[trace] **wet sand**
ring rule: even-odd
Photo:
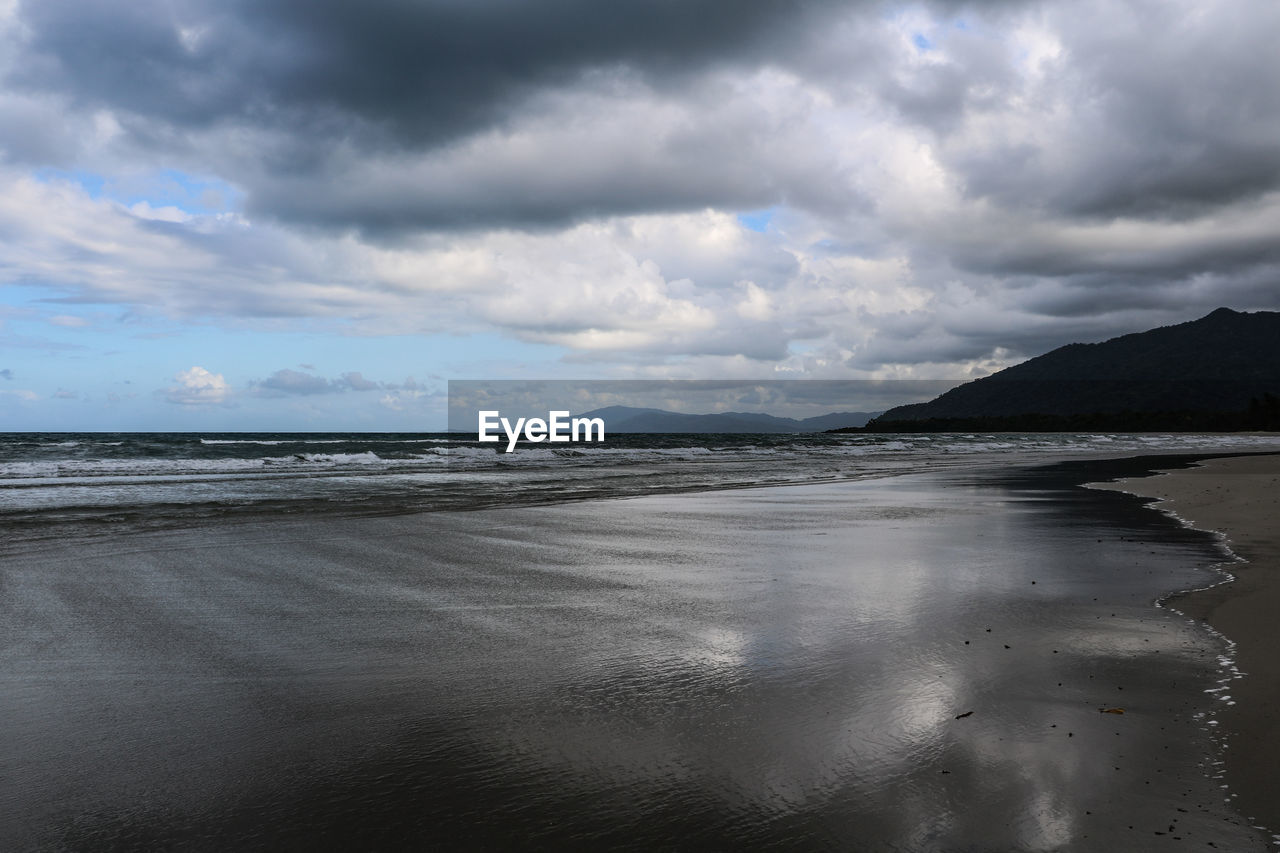
[[[1236,664],[1246,676],[1230,684],[1233,702],[1218,715],[1227,731],[1226,778],[1242,813],[1280,834],[1280,455],[1209,459],[1197,467],[1150,477],[1121,480],[1109,487],[1160,500],[1153,507],[1177,516],[1193,527],[1217,533],[1239,561],[1224,566],[1236,578],[1233,582],[1171,598],[1170,604],[1195,619],[1203,620],[1236,643]]]
[[[1208,632],[1151,602],[1162,592],[1194,585],[1215,555],[1211,542],[1119,494],[1072,488],[1065,475],[1019,482],[957,474],[384,518],[290,519],[37,545],[0,558],[0,736],[6,761],[0,791],[0,849],[619,849],[1081,850],[1265,849],[1265,840],[1237,817],[1210,776],[1215,749],[1205,720],[1223,646]]]

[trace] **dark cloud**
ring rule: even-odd
[[[1044,123],[1014,138],[988,139],[980,147],[958,146],[948,156],[972,196],[994,198],[1013,208],[1034,207],[1052,213],[1081,218],[1190,218],[1222,205],[1263,195],[1280,187],[1280,86],[1280,57],[1274,49],[1274,34],[1280,25],[1280,7],[1266,3],[1243,3],[1228,9],[1092,2],[1079,8],[1067,3],[1048,7],[1046,17],[1061,45],[1061,54],[1047,62],[1035,81],[985,77],[974,67],[956,65],[951,88],[982,82],[998,84],[1007,96],[1029,99],[1040,108],[1029,117]]]
[[[867,94],[902,117],[943,137],[938,153],[970,197],[1072,218],[1186,216],[1275,188],[1280,179],[1280,69],[1269,41],[1278,13],[1250,3],[1250,13],[1187,19],[1188,12],[1146,4],[1093,3],[1091,16],[1050,4],[1042,16],[1059,40],[1060,53],[1029,76],[1025,56],[1006,48],[1006,30],[1021,24],[1022,3],[926,4],[945,30],[926,48],[895,49],[868,22],[886,8],[837,0],[549,0],[545,2],[348,0],[116,0],[25,0],[18,9],[27,35],[8,81],[29,93],[55,93],[87,108],[109,107],[136,144],[211,161],[246,190],[251,213],[374,235],[423,230],[556,227],[596,216],[785,204],[834,217],[874,207],[834,155],[841,137],[814,138],[803,108],[787,114],[762,101],[744,109],[713,73],[730,67],[739,79],[765,68],[787,69],[854,104]],[[54,132],[56,114],[25,101],[0,107],[21,121],[5,122],[9,157],[67,159],[69,143]],[[1028,125],[973,137],[965,129],[1023,106]]]
[[[858,193],[834,185],[819,150],[785,152],[765,114],[715,109],[728,93],[698,85],[698,74],[729,65],[747,71],[797,55],[816,23],[849,4],[826,0],[662,0],[511,2],[288,0],[87,3],[73,0],[39,0],[19,7],[29,38],[8,82],[29,92],[55,92],[87,108],[111,108],[135,145],[221,163],[222,172],[245,188],[251,213],[375,234],[446,229],[553,226],[599,215],[793,204],[836,211],[858,201]],[[14,158],[48,143],[26,135],[10,144]],[[618,111],[592,122],[589,114],[610,105]],[[684,115],[673,115],[661,105],[681,105]],[[511,146],[512,133],[528,141]]]
[[[6,380],[10,380],[14,379],[14,375],[11,369],[0,369],[0,377]]]
[[[83,127],[77,127],[69,133],[68,123],[77,124],[76,120],[36,99],[24,98],[0,98],[0,163],[6,162],[42,166],[51,164],[60,166],[72,162],[78,150],[77,135],[86,132]]]
[[[1022,309],[1041,317],[1093,324],[1080,331],[1068,324],[1054,330],[1055,334],[1062,336],[1097,328],[1112,330],[1116,333],[1195,318],[1219,307],[1235,307],[1247,310],[1267,310],[1276,307],[1276,282],[1280,280],[1280,263],[1272,263],[1241,271],[1233,270],[1229,274],[1195,273],[1176,278],[1098,274],[1057,279],[1024,295],[1020,301]],[[1099,312],[1099,298],[1106,298],[1106,312]]]
[[[991,34],[982,35],[966,30],[954,30],[945,37],[946,55],[930,62],[902,68],[895,74],[868,76],[873,81],[878,80],[878,95],[908,120],[942,134],[958,130],[967,116],[996,108],[1016,92],[1021,79],[1012,59]],[[926,53],[936,53],[931,47]]]
[[[491,156],[472,154],[421,161],[374,160],[338,166],[331,184],[312,175],[281,173],[261,175],[251,199],[251,209],[297,222],[340,228],[355,226],[367,235],[402,234],[416,230],[543,229],[565,227],[581,219],[605,216],[675,212],[706,208],[751,209],[786,203],[833,212],[866,204],[861,195],[838,182],[822,178],[821,154],[811,150],[812,159],[795,164],[787,174],[761,167],[771,158],[752,149],[751,139],[725,140],[725,148],[737,147],[734,157],[715,156],[715,145],[704,139],[697,149],[681,149],[671,138],[646,137],[642,130],[628,139],[605,140],[584,134],[575,139],[552,134],[534,141],[539,150],[532,170],[526,152],[495,150]]]
[[[75,0],[26,0],[19,13],[30,34],[31,60],[15,79],[32,87],[54,87],[84,100],[183,125],[203,125],[228,119],[344,134],[369,132],[391,142],[432,145],[497,121],[531,91],[576,80],[588,70],[627,68],[658,76],[676,75],[719,61],[767,56],[803,35],[812,14],[833,3],[822,0],[613,0],[546,0],[536,3],[501,0],[403,2],[399,0],[243,0],[239,2],[136,0],[86,3]]]
[[[1118,280],[1173,282],[1186,275],[1244,271],[1280,261],[1280,244],[1270,229],[1216,228],[1211,224],[1184,234],[1181,242],[1176,235],[1145,235],[1140,228],[1117,228],[1113,236],[1105,231],[1073,235],[1009,233],[1005,238],[994,232],[985,234],[983,240],[953,247],[952,261],[967,271],[1011,277],[1030,275],[1081,279],[1102,282]]]

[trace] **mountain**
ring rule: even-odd
[[[1206,429],[1261,428],[1257,422],[1280,394],[1280,312],[1243,313],[1221,307],[1199,320],[1127,335],[1096,344],[1073,343],[978,380],[960,385],[929,402],[895,407],[876,418],[869,428],[878,431],[900,428],[979,429],[1127,429]],[[1246,422],[1226,416],[1252,412],[1258,416]]]
[[[650,408],[611,406],[584,413],[575,417],[600,418],[604,420],[606,434],[621,433],[775,433],[820,432],[841,427],[861,427],[878,413],[870,412],[839,412],[803,419],[784,418],[761,413],[731,412],[712,414],[685,414]]]

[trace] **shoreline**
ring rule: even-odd
[[[1275,738],[1280,702],[1280,625],[1280,524],[1280,454],[1205,459],[1181,470],[1158,470],[1152,475],[1088,484],[1090,488],[1119,491],[1154,500],[1148,507],[1169,516],[1189,528],[1215,534],[1226,554],[1218,567],[1225,575],[1224,582],[1202,589],[1174,593],[1161,601],[1225,637],[1234,647],[1234,666],[1243,675],[1230,682],[1230,697],[1216,713],[1225,730],[1224,751],[1225,779],[1236,809],[1251,821],[1267,828],[1274,840],[1280,839],[1280,805],[1274,795],[1275,766],[1280,766],[1280,739]]]

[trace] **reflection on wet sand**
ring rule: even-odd
[[[1151,604],[1160,591],[1193,585],[1211,559],[1202,540],[1134,512],[1123,497],[950,475],[378,519],[280,521],[45,547],[6,559],[0,713],[10,758],[0,820],[3,846],[252,848],[435,845],[439,846],[832,847],[843,849],[1144,849],[1175,837],[1235,850],[1266,848],[1231,812],[1202,765],[1215,759],[1202,719],[1221,648],[1192,624]]]

